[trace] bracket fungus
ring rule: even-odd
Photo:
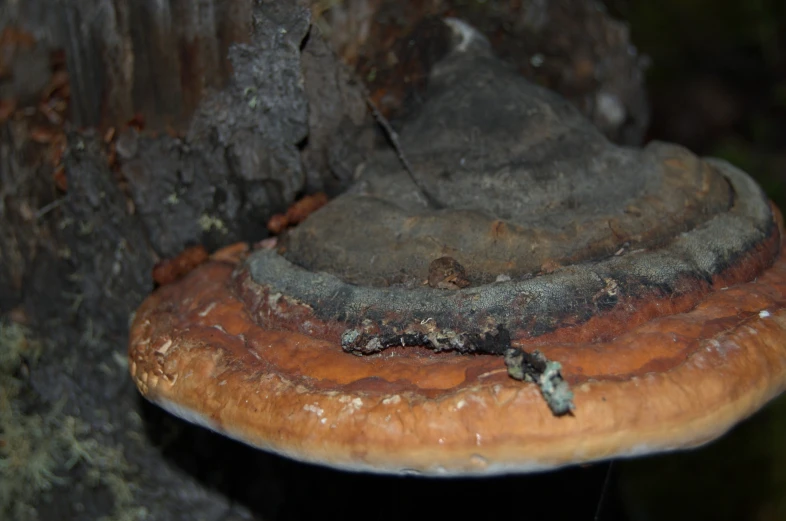
[[[696,446],[718,437],[783,390],[786,383],[786,262],[781,254],[781,216],[750,177],[724,161],[700,158],[673,144],[651,143],[642,149],[613,146],[564,99],[526,81],[490,54],[486,41],[460,22],[450,21],[458,44],[431,72],[427,102],[401,127],[399,152],[381,151],[363,167],[354,186],[278,238],[276,248],[260,249],[235,262],[213,260],[154,292],[139,308],[131,329],[129,352],[131,374],[144,396],[179,416],[252,445],[296,459],[347,469],[389,473],[415,472],[431,475],[484,475],[545,469],[575,463]]]

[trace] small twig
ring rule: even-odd
[[[373,355],[392,347],[403,347],[422,346],[438,352],[451,350],[464,354],[476,354],[503,355],[508,375],[514,379],[534,383],[538,386],[544,399],[555,416],[569,415],[574,408],[573,400],[574,396],[568,384],[561,375],[561,363],[549,360],[537,350],[530,353],[518,348],[512,347],[510,333],[505,327],[500,325],[495,332],[477,333],[436,332],[428,333],[415,331],[391,334],[370,334],[354,328],[345,329],[340,340],[344,351],[359,356]]]
[[[601,492],[596,509],[595,515],[593,519],[595,521],[599,521],[609,486],[611,474],[612,474],[612,467],[614,462],[612,459],[608,464],[604,481]]]
[[[380,125],[395,151],[398,158],[411,180],[422,195],[430,205],[438,209],[444,208],[444,205],[430,195],[425,187],[415,174],[400,145],[398,135],[384,116],[369,97],[367,95],[366,101],[376,121]]]
[[[60,197],[62,198],[57,199],[37,210],[36,215],[36,219],[40,219],[52,210],[63,204],[65,200],[65,197]]]

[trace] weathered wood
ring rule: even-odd
[[[247,42],[250,36],[251,4],[249,0],[204,1],[170,0],[74,0],[66,2],[29,1],[9,2],[3,14],[3,25],[18,24],[33,32],[41,45],[51,49],[61,48],[65,50],[72,82],[72,120],[76,126],[120,126],[140,112],[155,129],[170,125],[177,130],[188,126],[190,116],[207,91],[222,87],[228,78],[231,68],[226,58],[229,47],[233,42]]]

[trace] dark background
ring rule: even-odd
[[[691,452],[593,465],[528,476],[448,481],[349,474],[292,462],[257,451],[182,422],[141,400],[127,376],[125,349],[128,316],[152,288],[152,264],[196,242],[214,248],[237,240],[265,238],[264,221],[303,194],[320,190],[338,193],[379,136],[365,111],[361,84],[393,123],[416,108],[429,67],[446,49],[432,18],[449,15],[471,20],[522,74],[567,96],[615,142],[636,145],[655,138],[681,143],[698,153],[725,157],[754,175],[778,204],[786,204],[786,4],[778,0],[746,2],[727,0],[607,1],[607,6],[578,0],[395,2],[364,0],[313,3],[312,33],[306,40],[308,17],[288,4],[249,1],[189,2],[32,1],[0,4],[0,492],[0,519],[398,519],[409,517],[638,520],[642,519],[786,520],[786,402],[782,397],[718,442]],[[249,72],[256,64],[272,72],[302,71],[307,80],[303,93],[294,84],[271,84]],[[612,95],[625,117],[617,120],[597,104],[599,92]],[[224,57],[235,41],[245,42],[251,51],[234,54],[231,67]],[[249,32],[249,21],[255,13],[266,19]],[[251,151],[260,149],[276,161],[267,164]],[[324,107],[309,121],[305,105]],[[357,35],[363,22],[371,28],[364,39]],[[274,36],[281,25],[289,28],[289,36]],[[315,27],[334,50],[321,46]],[[261,104],[270,109],[265,117],[254,111]],[[336,55],[348,65],[341,74]],[[393,48],[399,63],[386,59]]]

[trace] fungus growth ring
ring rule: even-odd
[[[726,162],[699,158],[679,146],[655,142],[639,150],[612,145],[565,100],[524,80],[492,55],[485,40],[459,22],[448,22],[456,31],[456,47],[431,73],[427,101],[402,127],[399,141],[413,172],[409,173],[393,150],[381,150],[362,169],[354,186],[280,237],[275,248],[206,263],[180,280],[160,288],[139,308],[132,326],[129,350],[132,375],[144,396],[176,414],[255,446],[301,460],[348,469],[390,473],[413,472],[435,475],[476,475],[539,470],[567,464],[695,446],[717,437],[782,391],[786,383],[786,265],[781,255],[781,217],[752,179]]]

